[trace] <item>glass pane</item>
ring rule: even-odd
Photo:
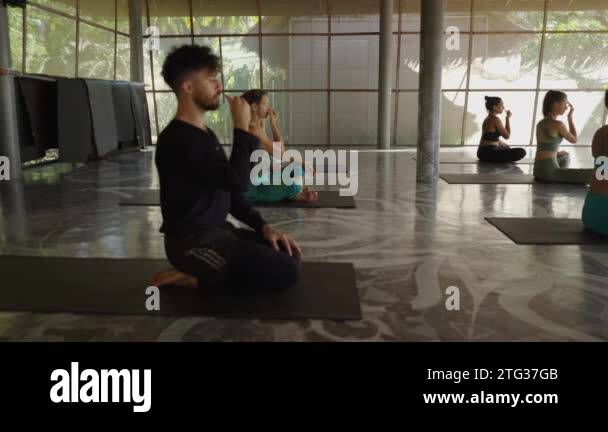
[[[279,118],[281,131],[286,143],[292,145],[296,144],[301,145],[323,145],[327,144],[327,93],[281,93],[270,93],[271,104],[273,108],[279,111]],[[269,125],[266,130],[270,133]]]
[[[541,87],[545,89],[557,88],[562,89],[575,89],[579,88],[590,89],[602,89],[608,82],[608,35],[599,33],[575,33],[571,34],[547,34],[545,43]]]
[[[152,79],[151,66],[150,68],[151,62],[151,58],[150,54],[151,52],[145,49],[143,51],[144,63],[143,61],[144,67],[144,81],[146,90],[152,90]]]
[[[417,145],[417,139],[418,135],[417,131],[418,113],[418,92],[401,92],[399,95],[399,102],[397,124],[397,134],[396,141],[397,145]]]
[[[265,33],[328,33],[328,9],[327,0],[321,0],[313,2],[308,1],[304,2],[287,2],[283,0],[264,0],[261,2],[262,24],[262,31]]]
[[[590,146],[595,132],[602,126],[604,119],[604,91],[591,92],[572,91],[567,93],[568,99],[575,107],[574,117],[574,121],[578,134],[578,140],[576,145]],[[536,122],[540,121],[543,117],[542,111],[543,99],[547,92],[540,92],[539,97]],[[567,115],[557,118],[567,126],[568,124]],[[568,145],[572,144],[564,140],[561,144]],[[536,136],[534,136],[534,146],[537,143]]]
[[[76,20],[71,19],[35,8],[28,8],[27,17],[27,53],[26,68],[27,72],[69,77],[73,77],[75,73],[75,51],[76,29]]]
[[[509,1],[497,0],[474,1],[474,11],[475,17],[473,25],[475,31],[493,32],[498,31],[541,31],[543,26],[544,8],[545,0],[515,0]]]
[[[259,41],[257,36],[251,37],[227,37],[221,39],[222,49],[222,62],[225,82],[224,85],[227,90],[246,90],[260,87],[260,77],[259,70],[260,66],[259,51]]]
[[[401,31],[414,32],[420,32],[421,25],[420,22],[421,4],[421,0],[401,0]]]
[[[502,98],[506,109],[512,111],[511,126],[511,136],[507,144],[514,146],[529,146],[533,117],[535,93],[531,91],[527,92],[515,92],[510,91],[506,92],[487,93],[485,92],[469,92],[468,115],[474,116],[469,123],[469,118],[465,127],[465,143],[469,145],[478,145],[480,141],[482,132],[482,125],[488,113],[485,107],[485,96],[496,96]],[[504,124],[506,120],[504,114],[500,116]]]
[[[237,34],[251,34],[258,33],[258,14],[256,0],[192,0],[193,7],[194,29],[195,34],[216,34],[220,33]]]
[[[158,27],[160,34],[171,35],[191,34],[191,28],[189,2],[188,0],[174,0],[170,1],[156,0],[148,0],[150,19],[150,25]]]
[[[464,111],[465,97],[465,91],[459,92],[442,92],[442,117],[441,136],[440,141],[441,145],[462,145],[462,123]]]
[[[122,35],[117,35],[117,40],[116,73],[116,80],[130,80],[130,38]]]
[[[470,36],[467,34],[456,34],[447,36],[444,46],[442,76],[442,88],[447,89],[465,89],[466,85],[468,58],[468,52]]]
[[[128,8],[129,0],[117,0],[117,30],[128,34],[130,33],[129,24],[129,6]],[[145,4],[142,7],[142,15],[146,17],[146,9]],[[146,29],[147,23],[143,27],[143,29]]]
[[[547,30],[604,30],[608,29],[608,3],[594,0],[553,0],[548,3]]]
[[[446,89],[464,89],[466,86],[466,79],[468,56],[469,34],[448,35],[444,44],[443,63],[442,87]],[[419,75],[420,65],[419,61],[420,41],[420,36],[416,34],[406,34],[401,36],[399,79],[399,85],[400,89],[417,89],[419,85]]]
[[[156,123],[156,119],[154,109],[154,93],[150,92],[146,92],[149,115],[151,127],[151,133],[153,142],[156,143],[158,133]]]
[[[327,64],[328,60],[327,45],[327,37],[292,36],[294,37],[278,36],[274,37],[264,37],[262,41],[263,47],[264,88],[269,89],[321,89],[327,87]]]
[[[79,0],[78,4],[79,6],[79,14],[80,18],[85,19],[112,29],[115,27],[115,4],[114,0],[105,1],[93,0]]]
[[[420,50],[420,36],[415,34],[409,34],[405,35],[401,35],[399,77],[399,89],[417,89],[419,85],[419,78],[420,58],[419,54]]]
[[[355,93],[343,92],[332,92],[331,97],[331,141],[332,145],[374,145],[377,141],[377,132],[378,96],[377,92],[359,92]]]
[[[453,31],[448,27],[456,27],[461,33],[470,31],[471,11],[471,0],[446,0],[444,8],[445,13],[444,16],[444,26],[447,31]]]
[[[77,0],[36,0],[36,3],[58,11],[70,14],[76,17],[76,8]],[[31,10],[28,9],[28,16]],[[34,5],[30,5],[34,7]]]
[[[470,29],[470,22],[471,0],[444,0],[444,28],[455,27],[461,32],[468,32]],[[402,20],[401,31],[412,32],[420,32],[421,26],[420,18],[421,8],[421,4],[420,0],[401,0],[401,8]]]
[[[114,75],[114,32],[112,32],[83,23],[80,23],[80,30],[79,55],[78,76],[85,78],[113,79]]]
[[[12,8],[8,8],[9,33],[10,43],[11,67],[13,70],[22,71],[23,49],[23,11],[19,8]]]
[[[470,87],[483,89],[500,88],[510,89],[525,88],[536,89],[537,81],[541,34],[521,34],[519,35],[473,35],[473,55],[471,67],[471,78]]]
[[[379,20],[380,16],[380,0],[332,0],[330,3],[331,15],[331,33],[380,32],[380,26]],[[398,31],[398,4],[394,1],[394,7],[392,24],[392,31]]]
[[[171,120],[175,117],[177,105],[177,100],[175,95],[171,92],[163,93],[156,93],[157,110],[158,118],[158,125],[161,132]]]
[[[222,144],[231,144],[233,141],[233,125],[231,116],[229,106],[226,100],[222,98],[221,104],[218,110],[207,112],[205,116],[205,124],[211,129],[212,129]],[[232,93],[233,97],[234,96],[239,94]]]
[[[358,35],[356,36],[332,36],[331,41],[331,84],[332,88],[343,89],[378,89],[378,81],[379,43],[379,36]]]
[[[162,66],[167,56],[173,48],[184,45],[191,45],[191,37],[180,37],[178,38],[161,38],[158,52],[153,50],[153,69],[155,90],[170,90],[170,88],[164,81],[162,74]]]

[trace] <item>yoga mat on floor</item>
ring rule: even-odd
[[[338,191],[319,191],[319,201],[312,203],[307,203],[292,201],[283,201],[275,203],[252,203],[256,207],[285,207],[308,208],[356,208],[354,197],[350,196],[340,196]],[[160,198],[158,190],[147,190],[136,192],[132,198],[124,199],[120,202],[120,205],[127,206],[160,206]]]
[[[1,256],[0,263],[4,283],[0,288],[0,311],[18,311],[131,315],[192,316],[210,316],[228,318],[267,319],[311,319],[356,320],[361,319],[361,312],[353,265],[349,263],[303,263],[299,284],[282,292],[250,294],[211,294],[201,289],[169,286],[160,288],[160,310],[146,310],[146,291],[153,274],[170,266],[166,260],[128,258],[122,259]]]
[[[536,182],[533,175],[519,174],[507,174],[485,173],[476,173],[474,174],[440,174],[439,177],[448,183],[453,184],[536,184]]]
[[[319,197],[317,201],[312,203],[300,202],[291,200],[287,200],[274,203],[252,203],[256,207],[268,207],[313,208],[355,208],[356,206],[355,201],[353,196],[340,196],[339,191],[318,191]]]
[[[502,163],[497,163],[486,162],[480,161],[477,157],[473,156],[455,155],[446,155],[444,156],[440,156],[440,163],[451,164],[475,164],[477,163],[486,165],[498,165]],[[527,164],[534,165],[534,159],[530,158],[524,158],[520,160],[515,162],[505,162],[503,163]],[[413,156],[412,159],[417,160],[417,156]]]
[[[489,218],[484,218],[513,241],[518,244],[547,245],[575,245],[598,244],[608,245],[608,237],[604,237],[585,230],[583,225],[580,219],[544,218]]]

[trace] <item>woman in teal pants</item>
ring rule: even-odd
[[[258,137],[262,149],[267,151],[272,157],[276,151],[273,145],[278,147],[280,153],[275,156],[281,157],[285,150],[284,141],[278,126],[278,113],[270,107],[268,95],[262,90],[254,89],[246,92],[241,96],[251,105],[251,118],[249,132]],[[270,172],[270,184],[265,184],[268,179],[260,178],[260,184],[253,184],[245,195],[251,202],[276,202],[286,200],[313,202],[318,200],[318,193],[310,190],[302,184],[304,175],[303,170],[299,167],[292,177],[292,184],[285,184],[282,179],[280,184],[273,184],[272,180],[273,176]],[[267,135],[265,129],[265,121],[269,117],[272,133],[272,141]],[[282,163],[280,169],[282,170],[290,163]]]
[[[600,171],[593,174],[590,189],[587,195],[582,213],[582,222],[586,229],[601,235],[608,236],[608,179],[601,178],[598,174],[608,174],[608,168],[604,158],[608,158],[608,125],[602,127],[595,133],[592,144],[592,150],[593,156],[596,162],[596,169]],[[608,90],[605,95],[605,104],[608,109]],[[600,167],[603,158],[603,166]]]
[[[574,107],[568,102],[566,93],[550,90],[545,96],[543,103],[543,110],[544,118],[537,124],[536,131],[538,148],[536,154],[533,171],[534,177],[540,181],[561,183],[588,184],[591,180],[594,169],[574,169],[568,168],[570,161],[568,152],[558,150],[563,138],[572,143],[576,143],[578,138],[573,119]],[[568,109],[568,128],[556,118],[564,114]]]

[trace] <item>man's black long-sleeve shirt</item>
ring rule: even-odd
[[[208,228],[218,227],[224,224],[228,213],[258,231],[266,222],[243,196],[249,187],[250,153],[260,147],[258,138],[240,129],[234,129],[234,143],[229,161],[215,134],[209,129],[205,131],[195,126],[175,118],[159,135],[156,151],[155,162],[159,174],[161,206],[163,221],[160,231],[165,234],[179,236],[194,234]]]

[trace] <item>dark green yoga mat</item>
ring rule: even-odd
[[[603,244],[608,246],[608,237],[601,236],[585,230],[583,225],[580,219],[544,218],[491,218],[489,217],[485,219],[513,241],[518,244],[545,245],[574,245]]]
[[[477,164],[498,165],[502,163],[495,163],[480,161],[477,157],[473,156],[453,155],[440,155],[440,163],[447,164]],[[520,160],[515,162],[504,162],[505,163],[526,164],[533,165],[535,161],[531,158],[524,158]],[[412,159],[417,160],[417,156],[413,156]]]
[[[284,207],[307,208],[355,208],[356,204],[353,196],[340,196],[338,191],[319,191],[319,200],[313,203],[309,203],[293,201],[282,201],[274,203],[252,203],[257,207]],[[158,189],[136,192],[132,198],[124,199],[120,202],[120,205],[127,206],[160,206],[160,198]]]
[[[300,282],[295,286],[280,293],[236,294],[211,294],[198,289],[178,287],[160,287],[160,310],[147,311],[146,306],[146,291],[153,274],[170,266],[166,260],[128,258],[122,259],[1,256],[0,261],[3,283],[0,289],[0,311],[17,311],[136,315],[205,316],[254,319],[309,319],[354,320],[361,319],[361,312],[353,265],[349,263],[322,263],[306,262],[302,264]]]
[[[439,177],[448,183],[453,184],[536,184],[536,182],[533,175],[521,174],[506,174],[484,173],[476,173],[474,174],[440,174]]]

